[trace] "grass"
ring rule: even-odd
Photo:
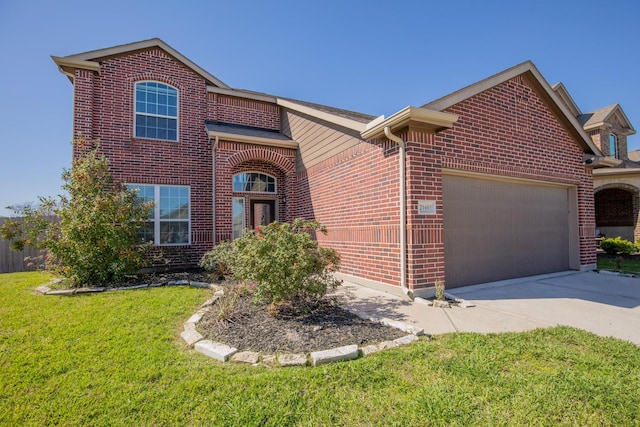
[[[640,273],[640,258],[636,257],[621,257],[620,262],[620,267],[618,267],[616,257],[612,256],[598,256],[597,263],[597,268],[603,270],[615,271],[619,271],[627,273]]]
[[[108,425],[112,426],[157,425],[373,426],[482,425],[638,425],[640,418],[640,348],[632,344],[565,327],[536,330],[532,332],[484,335],[465,333],[446,335],[353,361],[314,368],[289,368],[275,369],[218,363],[187,348],[178,337],[184,321],[209,297],[211,291],[184,287],[170,287],[66,297],[37,296],[32,290],[49,279],[44,273],[0,274],[0,425]]]

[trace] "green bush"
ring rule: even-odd
[[[63,172],[64,189],[68,195],[61,195],[57,198],[40,198],[40,204],[35,207],[28,205],[10,207],[17,216],[23,217],[23,221],[9,221],[4,223],[1,230],[2,237],[12,242],[12,249],[19,250],[25,246],[31,246],[46,252],[47,268],[69,279],[70,286],[77,287],[117,282],[127,274],[135,273],[143,264],[146,245],[141,245],[136,233],[146,220],[151,204],[137,202],[136,192],[127,189],[124,184],[115,182],[110,172],[108,159],[100,152],[98,143],[89,144],[81,138],[74,142],[83,154],[73,159],[72,168]],[[51,217],[57,217],[57,221],[52,221]]]
[[[614,238],[606,238],[602,240],[600,246],[606,253],[611,255],[620,254],[626,255],[634,253],[638,251],[638,249],[635,244],[618,236]]]
[[[311,234],[315,232],[326,233],[326,228],[316,221],[306,221],[302,219],[295,219],[292,224],[275,222],[255,230],[246,230],[244,235],[230,243],[221,243],[203,257],[199,265],[207,269],[219,269],[222,264],[232,273],[235,278],[255,283],[256,287],[254,295],[256,302],[263,302],[273,304],[292,303],[301,299],[318,299],[324,296],[328,289],[336,287],[339,283],[331,274],[339,269],[339,255],[332,249],[320,247]]]

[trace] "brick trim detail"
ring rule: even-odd
[[[270,163],[282,169],[287,173],[292,173],[294,169],[294,163],[290,160],[276,152],[262,148],[251,148],[236,153],[229,157],[228,162],[231,168],[233,168],[242,163],[251,160],[258,160]]]

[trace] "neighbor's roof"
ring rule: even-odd
[[[566,129],[572,134],[586,153],[592,153],[601,156],[601,152],[586,133],[564,102],[558,96],[539,71],[530,60],[522,63],[436,100],[424,105],[423,108],[441,111],[514,78],[521,75],[527,76],[529,81],[551,109],[565,124]]]
[[[583,114],[577,117],[578,120],[585,130],[596,128],[609,124],[613,121],[617,121],[621,128],[625,130],[625,135],[630,135],[635,134],[635,130],[619,104],[615,104],[587,113]]]

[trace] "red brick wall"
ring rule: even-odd
[[[293,219],[290,213],[294,202],[295,184],[294,164],[295,158],[295,150],[284,148],[258,147],[253,145],[229,142],[219,142],[216,154],[216,193],[217,197],[216,210],[216,242],[232,239],[232,197],[241,197],[245,198],[245,216],[248,225],[250,199],[271,200],[276,200],[277,219],[282,222],[290,221]],[[277,178],[277,195],[268,194],[233,192],[232,183],[233,174],[243,172],[262,172]]]
[[[280,111],[277,105],[265,102],[234,97],[209,92],[207,100],[208,119],[228,123],[250,126],[274,130],[280,130]]]
[[[342,272],[368,279],[398,285],[400,280],[399,213],[398,146],[392,142],[364,142],[322,162],[297,175],[296,215],[310,219],[315,218],[328,228],[328,236],[317,235],[321,244],[334,248],[341,254]]]
[[[581,165],[582,151],[555,116],[523,77],[517,77],[455,105],[444,111],[460,115],[452,129],[442,131],[436,136],[417,132],[407,132],[402,136],[407,142],[409,264],[413,266],[408,273],[408,283],[413,287],[423,287],[444,279],[442,213],[441,169],[445,168],[520,178],[558,182],[577,186],[579,223],[580,263],[584,265],[595,263],[593,184],[591,172]],[[436,200],[437,212],[435,216],[417,216],[417,201],[421,199]]]
[[[123,182],[191,186],[191,245],[155,247],[153,255],[155,264],[172,267],[195,264],[206,250],[213,246],[212,144],[204,129],[206,120],[216,120],[271,129],[280,127],[278,106],[220,96],[218,106],[215,95],[207,92],[207,83],[203,78],[160,49],[152,48],[120,56],[101,59],[100,74],[78,69],[75,76],[74,135],[80,132],[88,139],[100,139],[102,149],[109,159],[115,178]],[[134,84],[143,80],[159,81],[176,87],[179,92],[179,142],[170,142],[134,138]],[[222,209],[227,209],[224,191],[217,200],[223,200]],[[220,220],[226,220],[222,214]]]
[[[577,186],[581,266],[595,263],[593,200],[593,185],[591,173],[581,165],[582,151],[558,120],[523,77],[518,77],[453,106],[445,111],[460,115],[453,128],[435,135],[406,129],[398,133],[407,143],[407,199],[408,287],[415,289],[430,286],[437,280],[444,280],[444,254],[442,204],[442,169],[446,168],[537,180],[559,182]],[[372,141],[347,150],[298,175],[299,208],[296,214],[318,219],[328,227],[329,235],[318,239],[342,253],[342,272],[399,286],[399,246],[398,149],[395,144]],[[417,200],[436,200],[436,214],[432,216],[417,216]]]

